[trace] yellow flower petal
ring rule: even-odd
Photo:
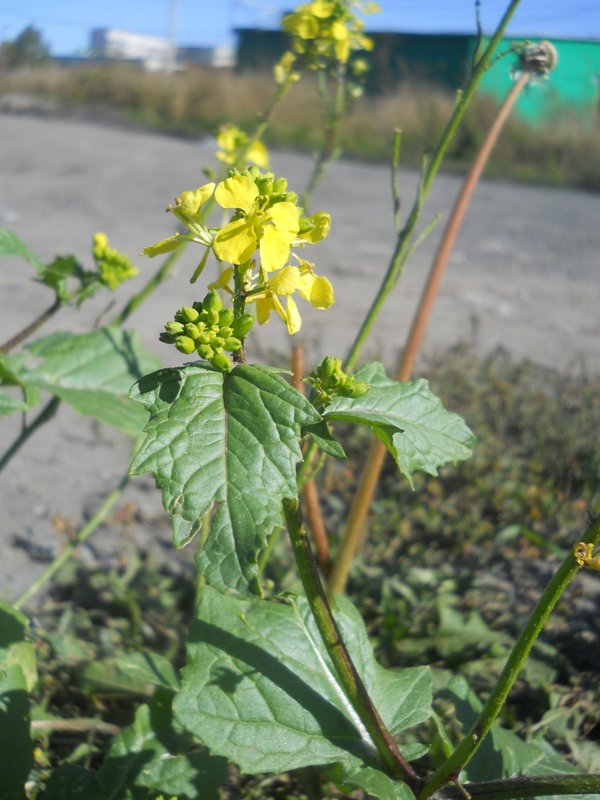
[[[155,257],[156,255],[166,253],[176,249],[184,241],[178,232],[172,236],[162,240],[154,244],[148,246],[143,249],[142,254],[151,257]]]
[[[220,275],[217,280],[209,284],[207,288],[210,290],[214,290],[221,289],[228,287],[233,276],[233,267],[228,267],[222,271]]]
[[[313,307],[321,309],[326,309],[332,306],[335,302],[333,288],[330,282],[325,276],[313,276],[313,280],[307,295],[299,289],[299,291],[308,301]],[[303,276],[304,281],[310,276]]]
[[[235,264],[240,264],[246,262],[252,257],[257,245],[256,235],[253,227],[245,217],[233,221],[224,226],[216,236],[213,242],[213,248],[216,255],[220,260]]]
[[[271,312],[274,310],[274,305],[271,296],[269,295],[256,300],[256,317],[259,324],[263,325],[269,322]]]
[[[329,0],[315,0],[315,2],[310,3],[307,8],[309,12],[320,18],[325,18],[332,15],[334,8],[334,4]]]
[[[287,303],[286,316],[287,327],[289,335],[293,335],[299,331],[301,327],[301,317],[295,302],[291,297],[288,297]]]
[[[331,225],[331,219],[329,213],[320,211],[311,215],[306,218],[313,223],[314,227],[310,230],[302,234],[302,239],[310,243],[316,243],[326,238],[330,231]]]
[[[267,148],[261,141],[253,141],[248,149],[246,156],[246,160],[255,164],[260,167],[267,169],[269,166],[269,157]]]
[[[283,202],[275,203],[267,212],[267,216],[275,225],[279,232],[287,237],[290,244],[298,234],[299,228],[299,209],[293,202]]]
[[[256,185],[252,179],[246,175],[236,175],[218,184],[215,193],[215,198],[221,207],[226,209],[231,208],[240,209],[249,214],[254,208],[255,202],[259,195]]]
[[[277,228],[272,225],[266,225],[263,229],[263,234],[260,240],[260,249],[261,263],[263,267],[268,273],[282,268],[288,260],[290,253],[290,241],[289,236],[281,233]]]
[[[286,266],[269,279],[269,284],[273,292],[280,296],[289,296],[299,288],[301,281],[301,277],[299,269],[293,266]]]
[[[186,191],[182,192],[179,208],[185,216],[192,217],[196,215],[201,207],[211,196],[215,187],[215,183],[211,182],[200,187],[193,191]]]

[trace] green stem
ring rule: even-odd
[[[291,500],[283,500],[283,507],[288,530],[301,580],[316,623],[328,654],[335,668],[343,690],[370,736],[383,762],[393,776],[404,781],[414,789],[419,781],[417,775],[402,755],[374,705],[353,663],[344,643],[334,618],[322,584],[311,548],[306,527],[302,517],[298,498]]]
[[[63,303],[57,296],[54,303],[45,311],[41,314],[18,333],[10,339],[0,346],[0,353],[7,353],[20,344],[36,331],[62,307]]]
[[[19,610],[24,607],[34,595],[38,593],[55,575],[71,557],[79,545],[86,541],[104,520],[121,496],[129,480],[126,474],[121,480],[116,488],[111,491],[104,499],[100,507],[96,513],[79,532],[73,541],[68,544],[46,569],[12,605]]]
[[[354,368],[363,346],[379,314],[384,302],[401,277],[407,258],[411,251],[410,242],[423,205],[427,197],[448,148],[461,122],[473,96],[510,19],[521,0],[512,0],[502,18],[494,34],[474,69],[466,88],[460,95],[453,113],[430,160],[423,166],[418,193],[405,225],[398,235],[395,248],[383,280],[352,345],[343,368],[350,370]]]
[[[5,468],[11,459],[34,433],[40,427],[54,416],[60,404],[61,400],[57,397],[53,397],[46,405],[34,420],[22,430],[20,434],[17,438],[0,459],[0,472]]]
[[[449,786],[444,789],[444,798],[451,800],[463,800],[468,796],[480,800],[514,800],[520,798],[561,795],[577,795],[596,794],[600,793],[600,775],[588,774],[568,775],[560,775],[533,777],[523,777],[474,783],[468,783],[461,786]]]
[[[491,694],[473,725],[451,755],[425,784],[419,796],[419,800],[424,800],[432,795],[442,786],[449,781],[455,780],[476,751],[494,723],[512,687],[518,676],[531,649],[541,632],[551,612],[567,586],[579,568],[572,554],[569,554],[553,577],[533,610],[529,619],[513,648]],[[597,544],[600,539],[600,516],[587,529],[582,540],[587,544]]]
[[[327,79],[323,71],[319,72],[319,87],[323,106],[324,128],[324,142],[314,165],[313,171],[306,188],[302,196],[301,203],[305,213],[307,212],[311,195],[339,154],[339,143],[341,122],[346,112],[346,79],[347,65],[340,63],[335,73],[335,86],[333,98],[333,107],[330,111],[327,107],[327,93],[325,83]]]

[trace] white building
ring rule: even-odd
[[[115,29],[99,28],[91,31],[90,48],[94,56],[103,58],[141,61],[146,69],[153,71],[173,69],[175,60],[175,54],[171,43],[165,38],[144,35]]]

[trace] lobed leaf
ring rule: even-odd
[[[281,771],[313,765],[338,765],[335,779],[364,786],[359,774],[368,768],[388,782],[368,734],[344,694],[315,625],[308,603],[304,598],[283,602],[223,594],[208,585],[203,590],[195,621],[188,636],[188,660],[182,674],[182,687],[174,703],[175,718],[189,731],[200,738],[213,753],[225,756],[246,772]],[[361,617],[347,598],[339,597],[336,618],[349,651],[366,686],[394,737],[410,726],[426,720],[431,714],[431,679],[428,667],[387,671],[376,663]],[[407,786],[400,796],[411,797]]]
[[[318,422],[319,416],[311,404],[273,369],[259,366],[239,365],[227,376],[203,362],[176,369],[162,370],[141,379],[130,395],[150,411],[150,420],[145,429],[147,436],[133,459],[130,470],[133,475],[151,472],[162,491],[164,507],[172,515],[176,547],[186,545],[202,527],[204,515],[214,511],[210,531],[199,555],[199,565],[208,581],[217,586],[245,589],[255,576],[257,557],[273,530],[282,524],[281,500],[297,496],[296,466],[302,457],[299,442],[304,426]]]
[[[400,382],[390,379],[386,374],[382,364],[375,362],[364,366],[356,372],[356,379],[372,385],[369,391],[357,398],[336,397],[327,404],[323,415],[326,420],[337,419],[355,422],[367,425],[392,454],[401,472],[411,481],[411,473],[420,470],[436,476],[437,468],[448,462],[454,462],[468,458],[471,454],[474,443],[474,436],[460,416],[445,410],[439,398],[431,392],[426,380]]]
[[[23,365],[17,375],[22,386],[48,391],[66,402],[82,415],[89,416],[114,427],[133,437],[139,437],[147,418],[141,409],[129,401],[128,394],[132,383],[145,373],[156,368],[158,360],[142,347],[136,334],[120,329],[107,327],[87,334],[56,333],[29,344],[25,349],[27,356],[42,359],[42,363],[29,367]]]

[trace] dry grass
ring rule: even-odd
[[[174,75],[152,74],[124,65],[65,67],[53,66],[5,74],[0,81],[0,94],[28,94],[52,100],[63,109],[86,107],[99,114],[110,113],[134,123],[185,136],[195,136],[212,133],[223,122],[234,122],[250,131],[274,95],[274,84],[267,74],[235,74],[228,70],[195,69]],[[345,122],[342,138],[345,155],[366,159],[390,159],[393,128],[403,129],[402,163],[417,165],[422,152],[433,146],[452,110],[453,98],[439,89],[417,84],[403,84],[386,96],[365,97],[354,106]],[[535,131],[513,118],[504,130],[488,168],[487,175],[600,189],[600,139],[595,132],[584,133],[571,121],[572,115],[562,114],[563,123]],[[319,147],[321,131],[319,103],[314,83],[305,79],[296,86],[278,110],[268,133],[269,142],[278,146],[299,149],[313,149]],[[450,169],[463,169],[470,162],[497,110],[496,103],[483,96],[474,102],[450,150],[447,165]]]

